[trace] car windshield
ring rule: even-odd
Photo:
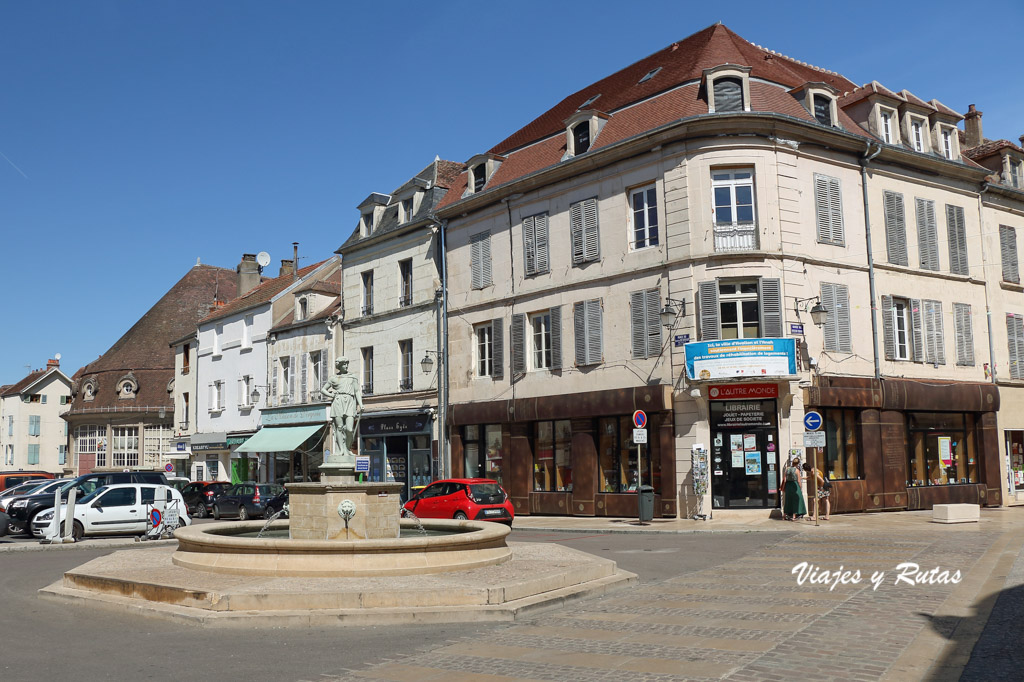
[[[18,495],[25,495],[41,489],[47,485],[47,482],[33,481],[28,483],[23,483],[3,491],[3,496]]]
[[[493,503],[503,502],[506,495],[498,483],[479,483],[470,485],[471,496],[478,502]]]
[[[107,486],[103,486],[96,488],[91,492],[87,494],[78,501],[78,503],[86,503],[91,501],[107,490]]]

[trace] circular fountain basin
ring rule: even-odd
[[[420,527],[412,520],[401,520],[403,537],[387,539],[329,540],[241,537],[240,534],[258,532],[265,524],[261,521],[194,525],[178,529],[175,534],[179,546],[172,556],[174,565],[207,572],[245,575],[323,577],[355,577],[427,574],[471,569],[506,562],[512,554],[505,540],[512,529],[501,524],[488,522],[429,519],[421,521],[423,529],[445,533],[424,536],[412,532]],[[269,530],[288,529],[289,520],[271,522]]]

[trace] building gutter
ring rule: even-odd
[[[440,272],[441,284],[435,295],[438,310],[437,331],[438,373],[438,441],[440,469],[439,476],[443,478],[449,477],[451,470],[450,451],[447,430],[448,416],[447,411],[448,397],[449,355],[448,343],[447,257],[446,238],[447,219],[441,221],[432,213],[430,217],[437,228],[439,243],[439,256],[437,260]]]
[[[877,301],[870,221],[867,166],[882,150],[882,145],[868,141],[863,154],[860,158],[864,220],[869,286],[873,351],[874,379],[881,380],[878,338],[877,315]],[[872,145],[875,145],[875,151],[871,151]]]

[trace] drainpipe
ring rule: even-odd
[[[882,149],[881,144],[877,145],[875,151],[871,153],[871,147],[873,143],[868,141],[865,152],[860,158],[864,217],[867,261],[868,261],[869,293],[871,300],[871,322],[873,349],[874,371],[874,379],[881,380],[877,324],[877,301],[875,285],[875,276],[870,226],[868,188],[868,178],[867,169],[868,163],[878,155]]]
[[[440,252],[438,262],[440,266],[441,276],[440,298],[438,302],[440,317],[438,329],[439,373],[438,380],[440,405],[438,406],[439,456],[442,471],[438,473],[447,478],[451,471],[450,451],[448,439],[447,424],[449,360],[448,338],[446,236],[447,220],[438,221],[434,219],[438,227]]]
[[[985,284],[986,318],[988,335],[989,357],[990,379],[991,383],[996,384],[996,365],[994,359],[994,345],[992,327],[992,313],[990,305],[989,292],[989,277],[987,271],[985,274]],[[987,265],[988,261],[985,249],[985,234],[983,212],[983,196],[990,188],[990,182],[983,181],[978,195],[979,217],[980,232],[982,236],[981,240],[981,244],[983,263]]]

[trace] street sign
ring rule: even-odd
[[[797,323],[790,323],[790,333],[794,335],[804,335],[804,328],[803,324]]]
[[[636,429],[645,429],[647,421],[647,416],[644,411],[640,410],[636,410],[633,414],[633,422]]]
[[[357,456],[356,459],[355,473],[368,473],[370,465],[370,460],[369,456]]]
[[[173,464],[169,463],[167,463],[164,468],[167,473],[173,472],[174,468]]]
[[[815,411],[809,411],[804,414],[803,423],[806,431],[816,431],[821,428],[823,421],[821,414]]]
[[[674,335],[674,347],[682,347],[690,341],[690,334],[681,334],[679,335]]]
[[[633,435],[632,439],[634,444],[647,444],[647,430],[642,428],[635,428],[633,431]]]
[[[154,508],[150,513],[150,517],[151,525],[155,528],[159,527],[161,522],[162,517],[160,511]]]
[[[177,527],[179,518],[179,510],[170,506],[165,512],[163,520],[167,528],[173,529]]]
[[[821,448],[826,447],[826,435],[824,431],[804,431],[804,447],[812,447]]]

